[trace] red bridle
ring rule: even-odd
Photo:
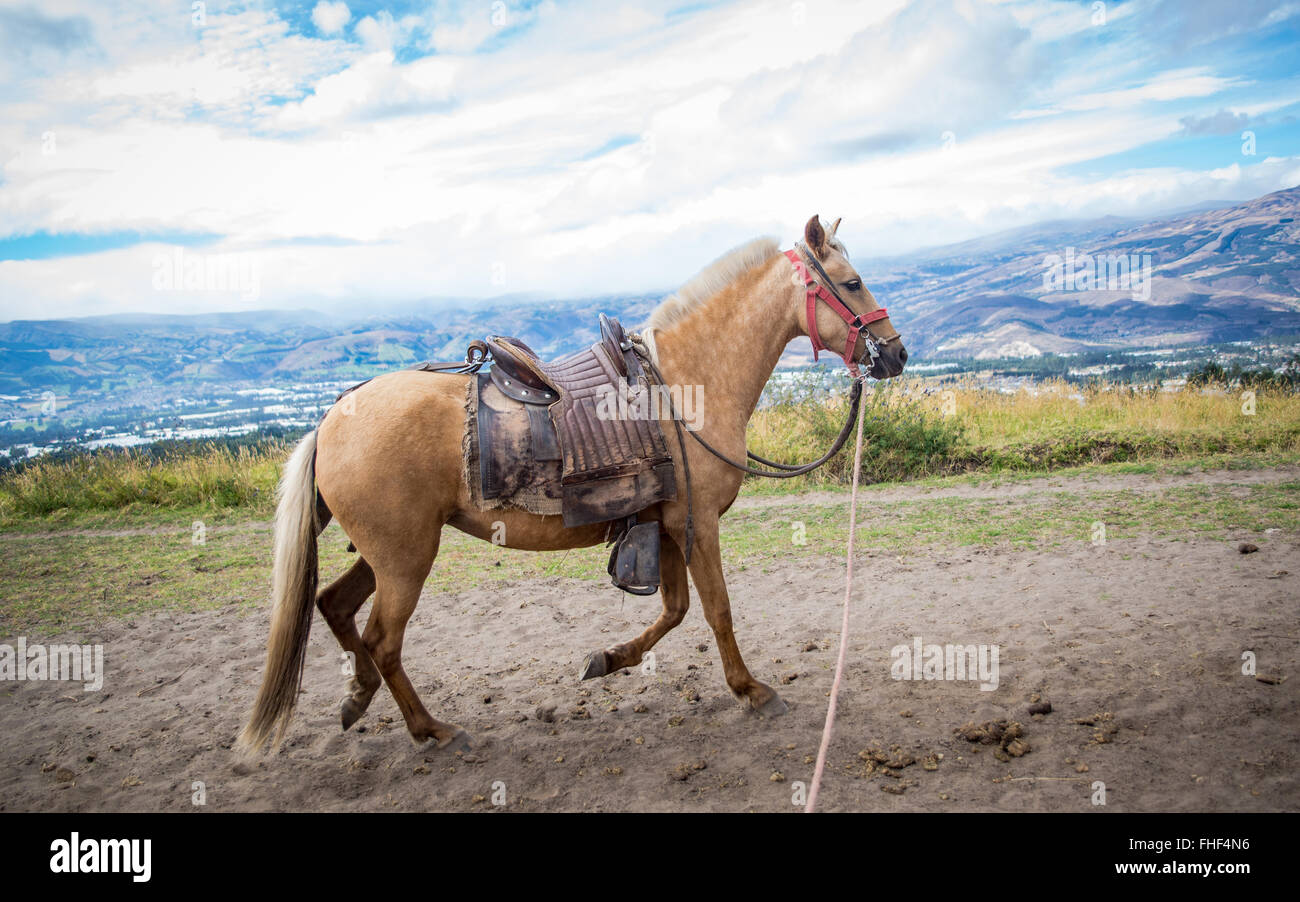
[[[868,352],[872,358],[878,356],[875,339],[866,328],[867,324],[889,317],[885,307],[863,314],[856,314],[847,306],[830,285],[830,280],[814,259],[814,264],[826,279],[827,285],[821,284],[812,277],[799,251],[793,249],[785,252],[806,290],[806,307],[809,333],[814,352],[814,361],[818,360],[819,351],[828,348],[822,343],[816,323],[816,305],[818,300],[824,301],[848,326],[848,334],[844,351],[841,355],[852,376],[859,377],[859,371],[853,353],[859,336],[865,332]]]

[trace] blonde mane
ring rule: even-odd
[[[780,252],[777,238],[760,237],[731,250],[707,266],[683,285],[676,293],[666,298],[653,310],[642,331],[665,329],[681,321],[691,312],[749,270],[765,263]]]

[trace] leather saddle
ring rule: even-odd
[[[561,365],[570,362],[572,357],[580,357],[590,353],[595,348],[549,364],[545,362],[523,341],[514,337],[493,336],[484,340],[494,365],[492,371],[500,374],[497,384],[509,389],[507,395],[525,403],[549,404],[558,399],[560,388],[582,388],[573,384],[572,367]],[[619,322],[601,313],[600,318],[601,340],[599,344],[621,378],[627,381],[634,370],[639,377],[644,377],[644,373],[632,350],[632,346]]]
[[[638,522],[637,515],[658,502],[676,498],[674,464],[657,418],[621,415],[633,407],[618,400],[653,388],[620,323],[601,314],[601,339],[589,348],[551,362],[543,361],[523,340],[495,335],[483,340],[493,365],[486,373],[479,373],[476,429],[479,487],[483,502],[507,500],[512,491],[542,497],[558,495],[564,525],[571,527],[610,522],[613,548],[608,569],[615,584],[634,594],[653,594],[659,587],[659,524]]]

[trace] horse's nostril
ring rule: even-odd
[[[908,358],[907,350],[900,348],[899,352],[899,356],[900,362],[905,363]]]

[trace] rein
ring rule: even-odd
[[[771,470],[762,470],[737,461],[717,450],[695,431],[691,430],[690,435],[703,447],[716,457],[733,467],[755,476],[778,479],[791,478],[805,474],[823,465],[839,452],[847,440],[858,414],[865,377],[857,376],[850,387],[850,410],[845,423],[829,450],[817,460],[803,464],[786,464],[769,460],[746,450],[746,458],[775,469]],[[641,352],[642,360],[660,385],[667,385],[657,366],[647,353]],[[669,393],[667,398],[671,415],[676,423],[680,424],[681,418]]]
[[[761,470],[736,461],[714,448],[694,430],[688,432],[699,444],[716,457],[732,467],[753,475],[769,478],[790,478],[805,474],[823,465],[841,450],[856,420],[858,424],[858,459],[861,453],[861,419],[859,415],[862,389],[866,377],[858,376],[854,380],[850,390],[851,403],[848,418],[827,453],[815,461],[800,465],[785,464],[768,460],[747,450],[747,458],[777,469],[770,471]],[[670,414],[675,426],[686,484],[687,506],[685,522],[685,562],[689,566],[692,555],[694,531],[692,477],[683,434],[682,418],[671,397],[671,393],[667,393]],[[634,337],[629,340],[648,371],[660,386],[667,386],[664,377],[639,337]],[[856,488],[856,468],[855,464],[855,492]]]

